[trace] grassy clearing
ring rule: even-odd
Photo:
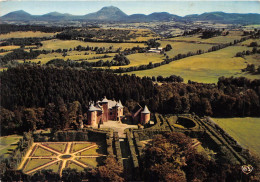
[[[6,34],[0,34],[0,39],[18,38],[36,37],[51,37],[55,35],[57,33],[46,33],[38,31],[35,32],[31,31],[16,31],[18,32],[13,32]]]
[[[84,168],[74,163],[75,162],[68,161],[68,164],[66,168],[75,169],[78,171],[83,171],[84,169]],[[64,169],[63,168],[63,170],[64,170]]]
[[[94,144],[92,143],[73,143],[72,153],[73,152],[74,152],[78,151],[82,149],[90,146]]]
[[[10,135],[8,136],[0,137],[0,155],[4,155],[4,157],[7,157],[11,151],[17,147],[17,145],[16,145],[22,137],[23,136],[17,135]]]
[[[207,51],[208,49],[212,47],[212,45],[206,44],[187,43],[185,42],[175,42],[164,40],[166,41],[158,41],[161,43],[161,47],[166,47],[167,44],[169,44],[171,45],[173,49],[165,53],[171,58],[179,54],[185,54],[189,52],[195,52],[195,53],[199,50]]]
[[[246,73],[242,73],[241,69],[245,68],[248,62],[246,62],[243,58],[239,57],[234,57],[235,54],[244,50],[252,50],[246,47],[242,46],[232,46],[220,50],[215,52],[207,53],[186,58],[176,61],[172,62],[169,64],[158,67],[153,69],[140,71],[130,72],[127,74],[135,74],[142,77],[145,76],[158,76],[160,75],[166,77],[174,74],[183,77],[185,82],[189,80],[200,82],[209,83],[217,83],[219,76],[224,76],[228,77],[233,76],[239,77],[240,76],[244,76],[248,78],[253,79],[260,78],[256,75],[251,75]]]
[[[66,145],[66,143],[54,143],[56,144],[50,143],[51,144],[47,143],[45,144],[44,145],[58,151],[62,153],[64,152]]]
[[[52,159],[31,159],[26,166],[24,170],[24,172],[26,172],[35,168],[39,166],[43,165],[52,161]]]
[[[257,118],[248,117],[244,118],[214,118],[214,121],[228,133],[240,144],[254,153],[258,154],[260,157],[260,118]]]
[[[47,50],[50,50],[55,49],[53,50],[60,49],[68,49],[76,47],[79,45],[86,47],[88,46],[91,47],[103,47],[108,48],[113,45],[112,50],[115,50],[119,48],[125,49],[127,48],[131,48],[137,46],[142,47],[146,47],[146,45],[142,43],[111,43],[93,42],[84,42],[76,40],[62,40],[54,39],[52,40],[42,41],[43,46],[40,48],[38,49],[43,50],[43,49]]]
[[[214,37],[207,39],[201,39],[200,37],[201,35],[188,36],[184,36],[172,38],[169,40],[172,40],[188,42],[192,41],[199,42],[207,43],[220,44],[232,42],[235,40],[241,39],[243,32],[241,31],[229,31],[229,34],[226,36],[220,36]]]
[[[33,157],[44,156],[49,156],[47,157],[51,156],[55,156],[57,154],[54,154],[54,153],[44,149],[40,147],[38,147],[35,152],[34,151]]]

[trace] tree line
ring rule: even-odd
[[[72,29],[77,27],[57,27],[53,26],[49,27],[40,25],[22,25],[4,24],[0,24],[0,34],[6,34],[11,32],[22,31],[39,31],[47,33],[52,33],[64,31],[66,29]]]
[[[104,61],[101,59],[101,60],[94,62],[83,61],[79,62],[76,60],[71,60],[69,59],[65,61],[64,59],[54,59],[49,61],[46,65],[54,65],[58,67],[67,67],[76,68],[74,67],[88,69],[90,66],[90,68],[95,67],[102,67],[121,66],[128,65],[130,64],[130,60],[122,54],[116,54],[113,59],[114,60],[108,61],[110,60]],[[93,57],[95,58],[107,58],[112,56],[105,55],[104,56],[98,57]],[[90,60],[90,59],[91,58],[87,59]]]
[[[118,43],[127,42],[146,42],[144,41],[131,41],[131,39],[135,39],[136,37],[136,35],[134,34],[130,34],[131,31],[130,30],[110,29],[93,29],[88,28],[79,30],[74,29],[70,30],[66,30],[56,35],[56,38],[63,40],[79,40],[87,42],[107,42],[109,43],[114,42]]]
[[[53,39],[49,37],[36,38],[38,37],[31,38],[31,37],[29,38],[12,38],[4,40],[0,45],[1,46],[18,45],[18,46],[35,45],[41,47],[39,46],[43,46],[42,45],[41,41],[49,40]]]
[[[33,51],[31,48],[29,52],[25,51],[23,50],[25,49],[14,49],[16,50],[12,50],[14,51],[3,56],[0,56],[0,64],[1,66],[5,66],[8,62],[18,60],[33,59],[37,58],[40,54],[48,54],[48,51],[42,50],[37,50]]]

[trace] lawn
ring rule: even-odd
[[[26,172],[31,170],[35,168],[50,162],[53,160],[51,159],[31,159],[28,163],[23,171]]]
[[[58,161],[60,162],[57,162],[43,169],[46,170],[51,170],[56,173],[60,172],[59,171],[60,163],[62,162]]]
[[[10,135],[8,136],[0,137],[0,155],[4,155],[4,157],[7,157],[11,151],[17,147],[17,145],[16,145],[22,137],[23,136],[17,135]]]
[[[94,167],[98,167],[97,166],[102,164],[102,162],[100,162],[104,159],[101,157],[97,157],[99,158],[79,158],[75,159],[78,160],[78,161],[83,163],[84,164]]]
[[[75,169],[78,171],[84,171],[84,168],[78,165],[71,161],[68,161],[67,164],[66,168]],[[64,169],[63,168],[63,170],[64,170]]]
[[[245,118],[214,118],[214,121],[228,133],[244,147],[247,148],[254,153],[258,154],[260,157],[260,118],[247,117]]]
[[[78,151],[82,149],[90,146],[94,144],[95,143],[73,143],[73,144],[72,148],[71,153]]]
[[[106,148],[104,145],[100,144],[99,146],[97,142],[97,146],[94,147],[84,151],[76,154],[77,156],[86,155],[95,155],[106,154]]]
[[[113,45],[112,50],[115,50],[119,48],[122,48],[123,50],[127,48],[131,48],[137,46],[142,47],[146,47],[146,45],[142,43],[112,43],[94,42],[86,42],[75,40],[62,40],[54,39],[52,40],[42,41],[43,46],[38,49],[42,49],[49,50],[55,49],[53,50],[60,49],[68,49],[76,47],[79,45],[86,47],[88,46],[91,47],[103,47],[108,48]]]
[[[31,31],[16,31],[18,32],[13,32],[6,34],[0,34],[0,39],[18,38],[36,37],[51,37],[55,35],[57,33],[46,33],[38,31],[35,32]]]
[[[44,144],[44,145],[53,149],[62,153],[63,153],[65,149],[67,144],[65,143],[48,143]]]
[[[246,73],[242,73],[241,69],[245,68],[249,62],[240,57],[234,57],[236,53],[246,50],[250,50],[250,48],[243,46],[232,46],[216,51],[194,56],[178,60],[162,66],[152,69],[140,71],[129,72],[128,74],[135,74],[142,77],[145,76],[158,76],[160,75],[165,77],[172,75],[176,75],[180,76],[184,78],[184,82],[188,82],[190,80],[198,82],[209,83],[217,83],[219,77],[223,76],[228,77],[233,76],[237,77],[242,76],[252,79],[260,78],[258,75],[253,75]]]
[[[46,150],[40,147],[38,147],[35,152],[34,151],[33,157],[42,156],[54,156],[57,155],[52,152]]]

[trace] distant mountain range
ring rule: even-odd
[[[165,12],[156,12],[148,15],[142,14],[136,14],[128,15],[126,14],[118,8],[113,6],[104,7],[100,10],[96,12],[80,16],[68,14],[67,13],[63,14],[58,12],[52,12],[47,14],[41,15],[32,15],[22,10],[11,12],[1,17],[2,21],[58,21],[93,21],[112,22],[110,21],[119,22],[143,22],[164,21],[211,21],[220,23],[253,24],[260,24],[260,14],[253,13],[245,14],[234,13],[214,12],[205,13],[198,15],[199,14],[188,15],[183,17],[172,14]]]

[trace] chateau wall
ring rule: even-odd
[[[150,120],[150,114],[141,113],[141,123],[143,124],[147,124]]]
[[[109,118],[108,115],[109,117],[109,112],[108,114],[109,110],[108,107],[108,103],[104,103],[102,104],[103,110],[103,122],[107,122]]]
[[[96,118],[97,120],[97,116],[96,113],[97,115],[96,111],[90,111],[92,112],[88,112],[88,125],[95,126],[97,125]]]

